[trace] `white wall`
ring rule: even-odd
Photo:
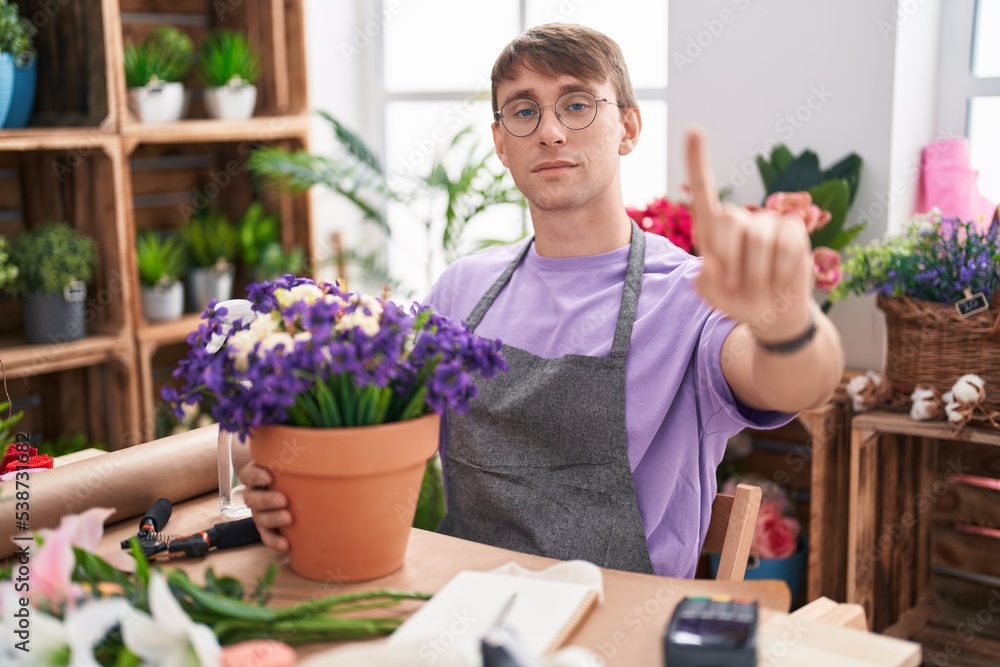
[[[306,37],[309,101],[312,110],[325,110],[343,123],[367,137],[375,136],[373,114],[366,112],[366,81],[370,79],[374,42],[362,32],[363,23],[371,18],[357,0],[305,0]],[[368,231],[370,226],[360,224],[361,216],[353,206],[337,195],[316,187],[311,193],[314,223],[314,256],[321,260],[331,254],[331,236],[336,231],[341,232],[345,244],[351,247],[364,245],[364,239],[358,238],[361,231]],[[336,142],[327,122],[317,116],[312,120],[310,151],[329,156]],[[337,277],[334,267],[323,267],[317,272],[320,278],[331,280]]]
[[[902,181],[902,199],[909,198],[917,175],[904,179],[901,171],[917,146],[930,141],[934,101],[905,113],[904,104],[919,104],[937,82],[933,67],[936,35],[915,60],[896,65],[897,35],[910,45],[934,32],[939,0],[914,1],[906,21],[899,20],[893,2],[865,0],[806,2],[794,0],[705,0],[698,2],[671,2],[669,43],[671,55],[668,95],[670,130],[669,192],[678,196],[685,178],[682,147],[684,128],[697,123],[706,129],[712,162],[719,182],[734,185],[733,202],[759,202],[764,192],[752,156],[783,142],[796,154],[806,148],[816,151],[824,168],[853,151],[864,159],[860,188],[848,221],[869,220],[861,242],[883,235],[889,227],[885,200],[894,178]],[[843,337],[849,366],[882,368],[884,340],[883,320],[872,298],[850,298],[834,306],[831,315]],[[907,121],[894,131],[893,120],[905,117]]]
[[[898,228],[909,215],[915,191],[919,148],[947,130],[934,118],[938,22],[942,0],[905,0],[898,5],[890,0],[768,0],[671,0],[669,22],[669,120],[668,193],[678,197],[685,179],[682,146],[684,129],[695,122],[707,130],[711,159],[719,181],[734,186],[733,202],[758,202],[764,193],[752,157],[777,143],[785,143],[795,154],[806,148],[816,151],[825,167],[853,151],[865,160],[860,189],[848,222],[866,219],[869,227],[859,241],[864,242]],[[380,134],[369,101],[377,41],[364,39],[361,27],[374,19],[371,0],[306,0],[311,106],[326,109],[374,142]],[[864,368],[882,368],[884,340],[883,320],[872,299],[851,297],[835,306],[831,314],[843,337],[849,365]],[[331,231],[340,229],[350,245],[364,244],[354,209],[329,195],[317,192],[314,196],[316,237],[321,253]],[[314,135],[313,149],[326,153],[333,142],[320,122]]]

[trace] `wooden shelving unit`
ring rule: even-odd
[[[53,8],[39,0],[17,0],[24,16],[47,15],[36,39],[39,56],[38,95],[29,128],[0,131],[0,233],[10,236],[48,219],[64,220],[97,240],[100,266],[89,292],[88,334],[83,340],[55,345],[27,345],[21,335],[21,308],[18,299],[0,298],[0,352],[15,401],[28,406],[23,427],[50,437],[75,428],[115,449],[154,437],[158,415],[156,394],[183,351],[186,336],[198,326],[199,314],[191,312],[175,322],[152,324],[142,319],[135,251],[137,231],[180,227],[196,204],[209,202],[234,220],[256,199],[281,216],[283,244],[303,246],[309,256],[312,246],[311,210],[306,196],[292,198],[258,190],[244,168],[252,149],[266,144],[307,149],[309,121],[306,87],[303,8],[301,0],[244,0],[222,4],[206,0],[79,0]],[[170,24],[190,34],[197,48],[210,29],[224,27],[246,31],[263,58],[255,117],[241,122],[206,119],[201,100],[201,84],[194,72],[185,83],[191,97],[187,118],[175,123],[143,124],[128,113],[122,53],[125,41],[142,39],[154,26]],[[242,294],[239,279],[234,296]],[[78,391],[77,404],[69,398]]]

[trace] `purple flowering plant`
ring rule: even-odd
[[[918,215],[909,223],[902,234],[883,237],[865,246],[853,246],[847,250],[848,258],[844,265],[844,279],[830,295],[831,302],[841,299],[849,293],[859,294],[876,293],[889,297],[905,296],[949,305],[963,298],[966,290],[974,294],[981,292],[990,300],[1000,285],[1000,225],[994,220],[988,227],[978,223],[963,221],[956,217],[944,217],[935,209],[929,213]]]
[[[223,428],[244,437],[260,425],[277,424],[318,428],[366,426],[413,419],[433,411],[442,414],[449,408],[463,414],[477,392],[474,375],[488,378],[508,368],[502,356],[500,343],[472,335],[465,327],[416,303],[407,310],[392,302],[357,293],[342,292],[337,285],[289,275],[248,286],[248,295],[255,316],[232,325],[225,309],[210,303],[197,330],[188,335],[189,352],[173,372],[181,387],[165,387],[161,395],[181,417],[184,404],[211,402],[211,412]],[[221,350],[213,351],[212,341],[225,339]]]

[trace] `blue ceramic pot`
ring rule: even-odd
[[[11,105],[14,89],[15,66],[13,57],[8,53],[0,53],[0,128],[5,125]]]
[[[26,126],[30,117],[35,102],[37,75],[37,58],[32,58],[22,66],[15,63],[13,91],[9,112],[3,127],[9,129],[18,129]]]

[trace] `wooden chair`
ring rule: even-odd
[[[712,513],[708,530],[703,546],[703,550],[721,554],[721,559],[716,578],[721,581],[742,581],[745,574],[762,495],[761,488],[755,485],[739,484],[735,495],[718,494],[712,506]]]

